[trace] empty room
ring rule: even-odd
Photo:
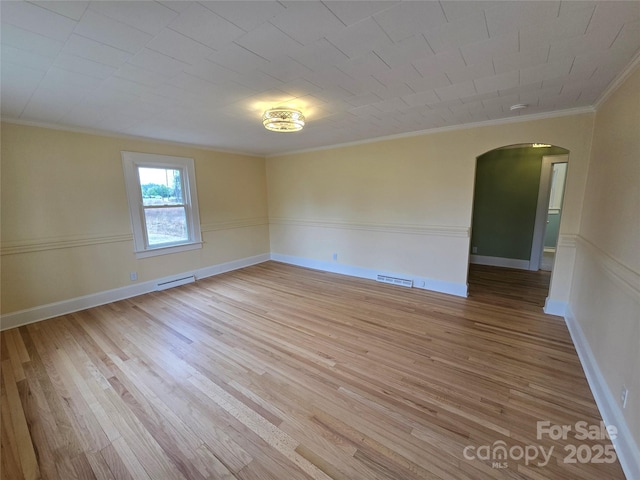
[[[1,479],[447,480],[452,479],[640,480],[640,1],[148,1],[0,1],[1,81],[0,245]]]

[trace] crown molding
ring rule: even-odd
[[[52,129],[99,136],[143,141],[228,154],[248,156],[260,158],[269,158],[321,151],[399,139],[454,131],[532,121],[591,113],[595,113],[596,109],[593,105],[576,108],[525,115],[454,125],[392,135],[377,137],[355,141],[284,152],[269,154],[260,154],[245,152],[220,149],[210,146],[172,141],[97,130],[66,126],[41,122],[36,122],[10,118],[0,118],[2,122],[6,123]]]
[[[265,158],[265,156],[261,154],[222,149],[211,146],[187,143],[141,136],[131,135],[94,129],[70,126],[56,124],[44,122],[38,122],[12,118],[7,118],[1,117],[0,121],[4,123],[42,128],[84,134],[106,137],[150,142],[186,148],[196,149],[227,154]]]
[[[626,67],[611,82],[605,89],[603,92],[594,103],[594,107],[596,112],[603,104],[621,85],[635,70],[636,68],[640,66],[640,49]]]
[[[442,127],[373,138],[331,145],[274,154],[265,155],[265,158],[269,158],[321,151],[379,142],[420,136],[462,130],[484,127],[524,122],[591,113],[595,113],[595,108],[591,106],[554,111],[525,115],[520,115],[516,117],[510,117]]]

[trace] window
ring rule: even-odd
[[[176,157],[132,152],[122,152],[123,163],[128,201],[134,237],[134,249],[137,257],[140,258],[201,248],[201,237],[197,199],[194,162],[191,158]]]

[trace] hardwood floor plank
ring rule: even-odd
[[[132,450],[129,444],[124,437],[120,437],[109,446],[102,450],[102,456],[109,465],[111,469],[116,475],[117,478],[126,477],[138,480],[152,480],[153,478],[146,470],[137,456]],[[135,442],[135,438],[131,441]]]
[[[268,444],[290,460],[313,479],[322,480],[331,480],[327,475],[303,457],[294,452],[299,443],[283,431],[279,429],[210,380],[198,374],[189,379],[191,383],[203,392],[212,400],[258,435]]]
[[[383,478],[400,478],[405,475],[409,478],[436,479],[448,478],[446,471],[441,468],[442,461],[438,459],[424,468],[419,465],[421,459],[416,459],[415,453],[406,449],[407,443],[399,441],[400,437],[392,435],[383,438],[375,429],[365,425],[365,420],[355,423],[348,421],[344,413],[334,410],[331,414],[320,410],[315,410],[314,415],[318,422],[326,426],[352,442],[359,447],[353,457],[361,460],[364,465],[380,473],[388,469],[388,465],[395,464],[397,472],[389,473],[383,473]],[[418,448],[418,456],[423,456],[425,452]],[[469,478],[461,475],[459,478],[464,479]]]
[[[17,386],[10,359],[2,361],[2,391],[7,394],[1,397],[7,402],[12,431],[9,441],[15,444],[14,452],[17,451],[23,478],[26,480],[37,479],[40,475],[39,466],[37,460],[31,436]]]
[[[55,319],[50,322],[43,322],[42,328],[44,333],[57,348],[52,348],[49,353],[49,358],[59,380],[55,386],[60,390],[65,401],[62,405],[70,419],[79,444],[82,451],[75,456],[88,451],[98,451],[109,444],[109,440],[91,408],[91,403],[95,403],[95,399],[87,386],[84,377],[77,371],[76,366],[80,368],[81,364],[74,363],[68,355],[77,348],[74,342],[66,341],[62,323],[59,319]]]
[[[11,418],[10,407],[3,388],[2,387],[1,406],[0,426],[1,434],[0,441],[1,471],[7,478],[20,479],[24,478],[21,462],[19,456],[17,442],[16,444]]]
[[[105,305],[0,333],[2,382],[0,439],[2,478],[120,479],[327,480],[436,480],[519,479],[623,480],[620,464],[565,464],[566,445],[607,446],[610,441],[538,438],[535,423],[543,419],[555,425],[597,424],[601,419],[564,321],[542,313],[548,274],[470,266],[470,298],[461,298],[269,262],[186,285]],[[497,442],[520,448],[534,445],[551,450],[549,463],[543,466],[512,458],[498,466],[489,458],[466,458],[465,449],[489,448]]]
[[[96,480],[97,478],[85,453],[82,454],[71,459],[72,464],[75,470],[75,477],[66,477],[69,478],[76,478],[80,480]]]
[[[271,470],[270,470],[268,465],[265,465],[259,461],[255,460],[243,468],[237,473],[236,478],[243,480],[281,480],[279,476]]]
[[[224,480],[235,479],[233,472],[212,452],[206,444],[197,448],[195,452],[196,458],[199,463],[199,468],[200,470],[206,478],[212,478]]]
[[[143,382],[136,382],[137,391],[130,389],[124,392],[126,388],[121,383],[114,387],[120,392],[120,396],[124,399],[127,405],[140,421],[142,428],[146,429],[179,471],[187,478],[202,479],[208,476],[202,472],[202,466],[194,454],[202,444],[180,421],[166,405],[149,390],[145,386]],[[116,379],[111,379],[115,383]]]
[[[186,478],[179,466],[174,462],[178,458],[174,450],[167,452],[157,440],[154,435],[161,436],[154,430],[149,430],[141,418],[146,416],[145,407],[136,402],[131,392],[114,377],[109,380],[112,384],[113,389],[122,400],[119,410],[120,414],[127,418],[127,424],[134,426],[130,431],[112,442],[115,447],[116,441],[120,447],[117,452],[122,456],[123,454],[130,455],[129,450],[133,453],[152,478],[164,478],[181,479]],[[119,440],[124,438],[128,448]]]
[[[13,368],[16,382],[20,382],[26,378],[23,369],[22,365],[24,362],[24,356],[20,354],[21,346],[18,345],[18,338],[20,338],[18,331],[16,329],[7,331],[2,340],[2,350],[6,349],[7,354]]]
[[[34,437],[35,448],[46,452],[50,447],[54,452],[56,469],[48,469],[42,472],[44,478],[65,478],[66,474],[71,468],[70,459],[80,454],[81,449],[76,432],[64,406],[67,397],[56,388],[55,384],[59,382],[58,372],[51,364],[47,354],[44,350],[46,343],[40,341],[38,326],[28,326],[20,329],[31,359],[25,371],[29,376],[29,382],[33,381],[32,388],[34,392],[42,392],[42,396],[38,406],[38,412],[34,413],[38,418],[43,429],[43,440],[38,443],[38,437]],[[35,341],[39,344],[42,354],[36,349]],[[38,428],[33,431],[38,433]]]
[[[300,445],[296,448],[295,452],[313,465],[314,465],[329,477],[334,480],[348,480],[355,477],[346,474],[341,471],[332,463],[328,461],[320,455],[318,451],[314,449],[308,448],[304,445]]]
[[[211,449],[215,453],[221,464],[232,471],[238,471],[250,462],[252,458],[239,444],[233,441],[223,427],[227,426],[227,421],[217,408],[213,408],[200,400],[195,393],[184,389],[183,384],[187,384],[186,378],[183,382],[176,382],[166,375],[165,370],[158,368],[154,368],[154,364],[147,364],[131,359],[126,362],[118,362],[121,372],[114,381],[121,385],[119,389],[128,388],[140,402],[145,402],[147,398],[163,398],[166,402],[166,407],[171,409],[171,415],[161,418],[176,425],[189,445],[193,442],[198,443],[198,447],[203,444]],[[157,409],[166,410],[162,405],[156,404]],[[190,432],[198,439],[193,441]],[[142,428],[138,428],[139,434],[143,434]],[[131,422],[138,425],[137,418]],[[207,450],[202,452],[207,455]]]
[[[31,363],[26,363],[25,368],[26,379],[20,386],[21,400],[29,427],[41,472],[43,478],[58,478],[58,463],[61,458],[60,451],[60,446],[57,442],[55,417],[54,418]],[[65,462],[66,467],[70,465]]]
[[[87,452],[86,455],[87,460],[94,475],[97,480],[116,480],[116,478],[101,454],[101,452]]]

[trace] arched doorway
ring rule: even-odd
[[[542,309],[548,293],[553,266],[561,216],[563,194],[569,151],[561,147],[543,144],[533,143],[504,146],[477,156],[470,249],[469,296],[481,293],[488,296],[488,301],[501,302],[512,300],[523,301],[535,310]]]

